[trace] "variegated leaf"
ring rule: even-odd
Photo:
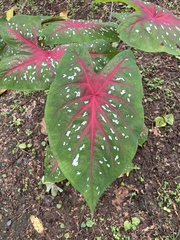
[[[61,169],[66,178],[71,182],[74,187],[84,195],[92,212],[99,198],[107,186],[115,180],[128,166],[131,162],[134,156],[138,146],[138,140],[143,127],[144,120],[143,115],[142,98],[143,94],[140,74],[131,51],[125,51],[115,56],[105,67],[100,73],[95,73],[93,69],[93,64],[91,58],[86,49],[78,47],[70,47],[65,53],[57,69],[57,75],[55,80],[52,84],[48,96],[45,112],[45,118],[51,149],[58,162]]]

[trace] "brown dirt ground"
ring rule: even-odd
[[[40,183],[43,175],[43,162],[45,151],[45,147],[48,143],[47,136],[42,134],[41,125],[46,98],[46,93],[42,92],[28,93],[20,93],[13,91],[8,91],[0,96],[0,125],[1,129],[0,136],[1,141],[0,150],[0,239],[20,240],[29,239],[38,239],[53,240],[57,239],[100,240],[122,239],[133,240],[167,240],[180,239],[180,208],[178,200],[180,196],[180,190],[177,186],[180,182],[180,166],[179,157],[180,151],[179,136],[180,124],[179,101],[180,59],[164,53],[151,54],[133,50],[143,75],[144,95],[145,122],[150,131],[148,141],[138,150],[133,163],[138,167],[127,176],[122,176],[109,186],[100,199],[95,210],[92,227],[82,227],[82,223],[86,222],[91,217],[90,212],[82,196],[70,185],[65,181],[57,184],[64,190],[54,198],[49,194],[45,192],[45,186]],[[31,0],[18,3],[17,12],[32,14],[56,15],[64,9],[70,9],[70,15],[74,18],[91,19],[95,18],[108,19],[111,4],[92,5],[91,1],[46,1],[42,0],[36,1]],[[174,124],[159,129],[154,127],[154,118],[171,112],[175,118]],[[129,220],[136,215],[141,221],[135,230],[125,231],[123,224],[125,220]],[[41,235],[35,230],[30,220],[30,215],[35,215],[43,222],[44,231]],[[148,82],[156,77],[163,79],[162,89],[150,89]],[[179,14],[178,1],[174,1],[174,5],[170,5],[167,1],[153,1]],[[4,15],[7,10],[18,1],[4,1],[0,2],[0,15]],[[18,148],[18,143],[33,144],[25,149]],[[127,48],[124,44],[120,43],[119,49]],[[115,4],[116,10],[121,8],[120,4]],[[57,204],[61,204],[61,208],[57,209]],[[165,188],[166,181],[168,184]]]

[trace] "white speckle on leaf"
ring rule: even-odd
[[[113,121],[114,123],[119,124],[119,121],[116,119],[112,119],[112,123]]]
[[[67,138],[68,136],[69,138],[71,131],[68,131],[66,134]]]
[[[88,122],[86,121],[84,121],[80,124],[83,125],[84,125]]]
[[[119,93],[122,95],[124,95],[126,92],[126,90],[123,90]]]
[[[161,27],[164,31],[164,26],[162,25],[161,26]]]
[[[81,127],[82,126],[78,126],[75,130],[76,131],[78,131]]]
[[[156,25],[154,25],[154,28],[157,30],[158,29]]]
[[[112,85],[110,89],[114,91],[115,91],[115,87],[113,86]]]
[[[112,138],[109,134],[108,137],[111,141],[112,139]]]
[[[65,74],[64,73],[62,77],[64,78],[68,75]]]
[[[103,159],[106,163],[107,161],[107,160],[104,156]]]
[[[85,144],[84,144],[78,149],[81,151],[85,148]]]
[[[73,68],[79,72],[81,72],[81,69],[79,67],[75,67]]]
[[[80,92],[79,91],[75,91],[76,97],[80,97]]]
[[[100,115],[102,120],[106,123],[107,122],[103,115],[101,113]]]
[[[104,145],[101,145],[102,150],[106,149],[105,148]]]
[[[74,166],[78,166],[79,154],[79,152],[73,160],[72,165]]]
[[[32,66],[28,65],[30,66],[27,66],[28,71],[29,70],[32,69]]]
[[[147,32],[150,34],[151,34],[151,30],[150,32],[151,28],[150,27],[146,27]]]
[[[120,156],[116,155],[115,160],[116,161],[120,158],[118,157]]]
[[[87,111],[83,113],[82,117],[84,117],[88,115]]]
[[[110,127],[110,131],[113,133],[111,134],[115,134],[114,130],[111,128]]]
[[[116,78],[117,81],[125,81],[124,78],[120,77],[121,78]]]

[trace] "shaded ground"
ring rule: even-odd
[[[43,175],[43,162],[45,151],[45,147],[48,143],[47,136],[42,134],[41,123],[47,94],[43,92],[36,92],[32,94],[9,91],[0,96],[0,106],[1,110],[0,121],[1,130],[0,135],[1,142],[0,149],[0,239],[20,240],[29,239],[76,239],[81,240],[120,239],[143,240],[147,239],[160,240],[180,239],[180,164],[179,160],[180,148],[179,138],[180,126],[179,100],[180,60],[167,54],[152,54],[135,51],[135,55],[143,75],[144,95],[145,122],[149,130],[149,139],[137,152],[133,163],[137,166],[129,175],[118,178],[104,193],[100,199],[95,210],[94,218],[89,222],[90,212],[82,196],[70,185],[64,182],[58,184],[64,191],[54,198],[49,194],[45,193],[45,186],[40,182]],[[64,9],[71,9],[70,16],[77,18],[90,19],[95,18],[108,19],[111,4],[93,4],[89,1],[57,1],[39,1],[35,4],[31,1],[25,2],[25,6],[19,3],[16,10],[28,14],[32,13],[36,14],[56,15]],[[154,127],[154,118],[171,112],[175,118],[173,126],[168,125],[164,128],[158,129]],[[36,216],[42,221],[45,231],[41,234],[37,233],[30,221],[31,214]],[[123,223],[127,220],[131,221],[131,217],[138,217],[141,222],[134,230],[125,231]],[[177,0],[172,5],[167,1],[155,1],[158,3],[178,13]],[[4,15],[5,11],[13,5],[13,1],[0,1],[1,11],[0,15]],[[20,146],[23,142],[27,146],[24,150]],[[115,4],[116,10],[120,8],[120,4]],[[127,48],[121,43],[119,48]]]

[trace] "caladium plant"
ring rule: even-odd
[[[137,149],[139,136],[142,130],[144,121],[143,117],[142,96],[142,85],[140,73],[135,63],[133,55],[129,50],[118,54],[108,63],[101,73],[95,73],[93,69],[93,64],[90,56],[87,50],[81,47],[71,47],[66,52],[58,65],[56,79],[51,85],[47,101],[45,113],[45,117],[51,149],[63,173],[76,189],[84,195],[92,213],[97,202],[106,187],[120,175],[133,159]]]
[[[49,89],[48,97],[45,110],[45,117],[50,145],[45,160],[45,178],[46,182],[57,182],[67,178],[76,189],[83,194],[92,212],[93,212],[99,198],[108,185],[114,181],[120,174],[133,169],[132,160],[136,152],[138,145],[142,145],[147,138],[147,129],[144,125],[142,99],[143,95],[141,77],[140,73],[136,65],[133,53],[129,49],[120,53],[113,46],[112,42],[117,42],[119,38],[131,46],[149,52],[166,52],[176,55],[180,54],[180,20],[170,12],[155,5],[137,0],[116,0],[127,4],[134,9],[135,13],[115,13],[114,16],[119,19],[120,25],[111,22],[105,23],[99,21],[63,20],[59,18],[51,18],[47,16],[31,16],[17,15],[8,21],[4,18],[0,18],[0,88],[7,88],[17,90],[42,90]]]
[[[143,2],[139,0],[130,0],[126,1],[122,0],[117,0],[117,2],[123,2],[133,7],[136,11],[130,14],[124,15],[122,19],[122,13],[116,13],[115,17],[116,17],[120,20],[122,20],[117,30],[119,34],[120,39],[127,43],[129,45],[147,52],[166,52],[175,55],[180,55],[180,19],[172,14],[171,12],[154,4],[154,3]],[[106,2],[106,0],[95,0],[98,2]],[[107,1],[111,3],[111,0]]]
[[[66,36],[66,45],[61,45],[62,41],[59,39],[59,45],[53,48],[47,49],[43,46],[43,43],[47,45],[46,41],[42,42],[42,36],[47,39],[46,34],[48,35],[52,27],[46,26],[41,24],[46,17],[35,17],[31,16],[17,15],[8,22],[6,21],[1,29],[1,36],[3,41],[6,45],[1,47],[5,49],[4,57],[0,63],[0,81],[2,87],[17,90],[26,90],[30,91],[35,90],[48,89],[56,74],[56,67],[59,61],[70,44],[77,44],[79,41],[76,33],[73,42],[71,36]],[[83,42],[84,47],[88,48],[94,60],[94,66],[97,71],[103,68],[103,67],[117,52],[107,41],[117,41],[117,34],[115,30],[113,32],[112,24],[107,25],[102,23],[99,24],[95,23],[88,23],[88,29],[83,36],[88,42]],[[57,30],[64,36],[63,34],[69,27],[71,21],[69,20],[67,25],[66,21],[58,21],[58,26],[64,22],[63,28]],[[83,30],[83,25],[87,26],[85,22],[81,23],[72,21],[77,33],[79,28]],[[100,33],[104,35],[103,39],[97,39],[99,33],[97,29],[99,29]],[[90,26],[93,26],[93,33],[97,32],[97,36],[88,33],[91,32]],[[52,40],[49,45],[58,43],[55,38],[51,38]],[[108,38],[111,33],[111,39]],[[108,27],[110,32],[108,34]],[[54,22],[50,23],[54,25]],[[23,24],[19,23],[23,22]]]

